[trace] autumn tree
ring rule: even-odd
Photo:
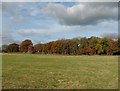
[[[29,45],[31,46],[28,46],[28,53],[35,53],[35,50],[33,45]]]
[[[32,41],[27,39],[28,40],[24,40],[19,46],[19,51],[22,52],[26,53],[30,51],[28,50],[30,46],[34,46],[33,45]]]
[[[43,51],[43,44],[39,43],[39,44],[34,45],[35,52],[38,53],[42,53]]]
[[[99,43],[98,42],[95,46],[95,51],[97,55],[99,55],[103,53],[103,49],[101,44]]]
[[[99,38],[97,37],[91,36],[93,37],[88,38],[88,45],[92,48],[92,52],[94,53],[91,54],[97,54],[96,51],[96,45],[98,44]]]
[[[116,40],[115,40],[108,38],[100,38],[92,36],[93,37],[87,38],[86,37],[80,38],[66,39],[56,40],[58,41],[53,41],[46,43],[40,43],[33,46],[32,41],[30,40],[24,40],[19,46],[19,51],[21,52],[28,53],[32,53],[49,54],[55,54],[72,55],[116,55],[120,54],[120,39]],[[7,45],[3,45],[2,47],[2,51],[5,52],[17,52],[18,45],[14,43],[14,44]]]
[[[86,37],[84,37],[80,39],[80,47],[79,48],[80,54],[86,54],[86,48],[84,47],[88,46],[88,41]]]
[[[89,55],[93,55],[94,53],[94,51],[92,47],[90,46],[86,46],[85,49],[86,54]]]

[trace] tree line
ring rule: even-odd
[[[108,38],[91,37],[89,38],[84,37],[82,38],[65,39],[63,39],[59,40],[46,43],[41,43],[34,45],[33,44],[31,40],[27,40],[29,39],[23,41],[19,44],[14,43],[7,45],[2,45],[2,52],[9,53],[17,53],[15,52],[24,53],[28,53],[45,54],[55,54],[72,55],[119,55],[120,53],[120,40],[115,40]]]

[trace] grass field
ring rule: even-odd
[[[2,54],[3,59],[2,60],[2,68],[3,66],[2,72],[3,79],[2,77],[2,87],[5,88],[14,88],[18,89],[23,88],[32,88],[30,89],[39,88],[60,89],[106,89],[111,89],[118,88],[118,57],[116,56],[69,56],[55,55],[51,55],[23,54]]]

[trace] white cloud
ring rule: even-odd
[[[71,0],[2,0],[2,2],[119,2],[119,0],[73,0],[75,1]]]
[[[101,35],[103,37],[115,39],[118,39],[118,33],[105,33]]]
[[[17,35],[13,36],[12,35],[11,33],[7,32],[8,33],[3,33],[2,36],[2,43],[0,45],[4,44],[17,43],[19,44],[20,43],[18,39],[17,40],[18,36]]]
[[[59,25],[55,25],[53,28],[53,26],[48,28],[42,28],[36,29],[38,28],[34,29],[36,28],[32,29],[22,29],[16,30],[17,33],[23,36],[27,36],[40,35],[44,35],[48,37],[48,34],[56,33],[63,32],[67,30],[70,30],[71,27],[63,26]],[[49,37],[50,37],[50,36],[49,35]]]
[[[87,37],[94,36],[98,36],[98,37],[102,36],[102,37],[106,35],[108,36],[110,34],[105,34],[108,33],[114,33],[116,32],[118,31],[117,26],[117,22],[115,21],[107,22],[107,21],[103,23],[99,23],[98,25],[94,26],[68,26],[56,24],[57,25],[52,25],[51,27],[45,28],[34,28],[30,29],[30,28],[23,29],[11,30],[13,29],[9,30],[10,29],[6,30],[3,30],[3,36],[2,34],[3,38],[3,44],[7,44],[15,42],[18,43],[26,39],[30,39],[29,38],[33,41],[34,45],[35,43],[46,42],[59,39],[64,38],[71,38],[79,36]],[[113,36],[114,36],[114,34],[113,35],[111,34]],[[114,37],[115,38],[117,36]]]
[[[104,20],[117,20],[117,3],[110,3],[106,2],[108,3],[80,3],[71,7],[67,7],[61,4],[57,4],[53,3],[48,4],[47,7],[46,6],[43,10],[45,14],[50,15],[55,17],[59,20],[60,24],[71,25],[93,25],[103,21]]]
[[[3,44],[13,43],[14,42],[18,43],[19,40],[20,42],[27,38],[31,38],[31,40],[38,41],[48,41],[57,39],[62,38],[59,36],[62,36],[66,38],[70,38],[78,36],[89,36],[93,35],[97,36],[102,34],[105,32],[114,32],[118,30],[116,27],[117,27],[117,21],[113,21],[116,19],[117,12],[117,8],[114,3],[89,3],[80,3],[70,7],[65,6],[62,4],[51,3],[47,5],[44,5],[46,6],[41,12],[41,8],[40,8],[43,3],[37,3],[39,5],[36,5],[36,3],[5,3],[4,3],[3,7],[3,11],[5,11],[3,15],[5,15],[3,18],[3,25],[5,25],[2,31],[3,33]],[[81,26],[82,25],[92,25],[97,23],[99,23],[98,25],[92,26]],[[48,15],[48,16],[44,15],[40,14],[43,12]],[[58,21],[61,23],[62,24],[58,24]],[[112,22],[107,20],[111,20],[112,18]],[[51,18],[49,15],[53,16]],[[37,16],[35,17],[30,17],[32,16]],[[9,30],[4,30],[7,28]],[[79,26],[75,26],[77,25],[81,25]],[[57,22],[56,17],[58,20]],[[54,18],[55,15],[56,18]],[[70,26],[65,26],[68,25]]]
[[[39,10],[34,10],[31,12],[30,13],[31,16],[35,16],[39,14],[40,13]]]

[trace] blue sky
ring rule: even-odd
[[[48,2],[50,3],[44,2],[37,2],[39,3],[31,2],[32,3],[26,2],[28,3],[22,2],[7,2],[3,2],[2,5],[2,38],[3,36],[2,43],[4,44],[15,43],[13,42],[19,43],[24,40],[26,39],[30,39],[32,40],[34,44],[42,42],[42,43],[56,40],[64,38],[84,37],[89,37],[93,36],[102,37],[106,36],[114,38],[116,38],[118,31],[117,8],[118,10],[117,3],[93,3],[67,2],[60,3],[58,2]]]

